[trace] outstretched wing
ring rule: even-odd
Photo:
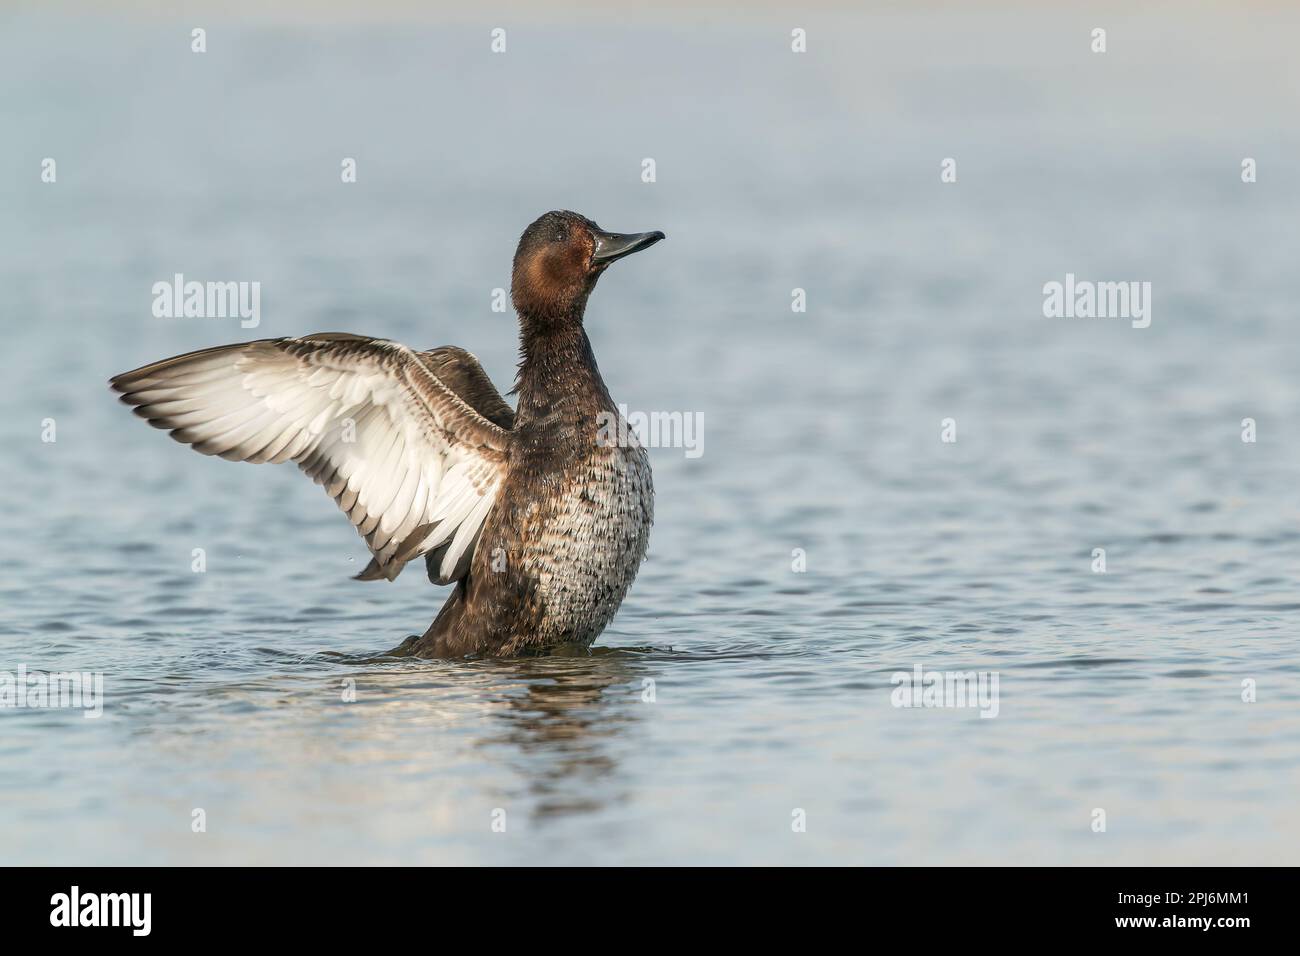
[[[509,429],[476,409],[481,405],[506,422],[481,390],[482,382],[496,394],[474,357],[456,348],[420,354],[394,342],[341,333],[323,333],[297,338],[268,339],[200,351],[172,358],[112,378],[111,384],[141,417],[204,454],[253,463],[294,461],[332,496],[365,540],[373,555],[372,569],[391,581],[412,558],[432,553],[430,575],[445,584],[465,575],[478,535],[503,480]],[[434,371],[439,364],[456,369],[479,389],[468,403]]]

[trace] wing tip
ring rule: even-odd
[[[405,564],[391,561],[386,565],[381,565],[376,557],[372,559],[363,571],[353,576],[352,580],[363,581],[386,580],[392,582],[400,573]]]

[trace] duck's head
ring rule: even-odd
[[[514,259],[512,279],[512,300],[521,317],[534,321],[581,319],[586,300],[600,275],[615,261],[650,246],[664,238],[664,233],[658,231],[624,234],[607,232],[582,215],[567,211],[552,211],[543,215],[527,227],[520,239]]]

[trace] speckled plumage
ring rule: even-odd
[[[111,385],[139,415],[202,453],[253,463],[293,461],[328,492],[360,532],[374,557],[359,580],[393,579],[414,558],[424,557],[431,581],[457,585],[426,634],[403,643],[395,652],[423,656],[506,655],[543,652],[561,644],[589,645],[613,618],[645,554],[654,510],[649,458],[630,436],[600,376],[583,324],[586,302],[599,277],[612,262],[663,239],[662,233],[611,234],[575,213],[553,211],[525,229],[515,256],[511,293],[520,319],[521,353],[517,412],[506,404],[472,354],[451,346],[418,353],[394,342],[342,333],[253,341],[181,355],[112,378]]]
[[[611,620],[633,580],[646,551],[653,514],[653,489],[648,455],[632,438],[624,448],[601,440],[602,415],[619,415],[600,377],[585,333],[576,325],[571,330],[532,343],[521,368],[518,411],[510,445],[506,479],[481,534],[469,573],[425,636],[409,648],[413,653],[455,657],[489,646],[502,655],[544,649],[563,643],[590,644]]]

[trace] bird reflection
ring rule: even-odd
[[[368,699],[382,686],[384,702],[401,710],[406,727],[419,720],[442,729],[476,727],[474,746],[505,765],[522,781],[536,820],[597,811],[625,796],[619,792],[620,756],[633,748],[626,741],[641,719],[645,678],[651,676],[662,651],[654,648],[568,648],[545,656],[451,661],[420,660],[401,654],[405,645],[380,657],[350,658],[350,664],[389,665],[356,677],[369,688]]]
[[[510,747],[509,764],[526,782],[528,794],[535,800],[534,817],[539,820],[571,814],[593,812],[623,798],[618,787],[620,772],[619,755],[628,749],[623,739],[639,722],[642,662],[635,652],[597,648],[589,654],[493,662],[502,680],[516,686],[516,692],[505,695],[494,715],[500,718],[501,732],[482,739],[481,747]]]

